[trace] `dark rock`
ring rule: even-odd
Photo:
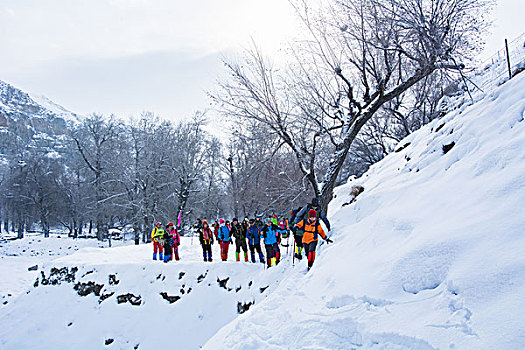
[[[443,154],[445,154],[449,152],[455,145],[455,144],[454,140],[452,143],[445,145],[442,146]]]
[[[444,123],[440,125],[435,131],[435,132],[439,132],[445,125]]]
[[[82,296],[86,296],[92,293],[96,295],[96,296],[100,296],[100,292],[104,285],[100,284],[96,284],[94,281],[90,281],[86,283],[82,283],[80,282],[76,284],[75,283],[74,290],[76,290],[78,295]]]
[[[185,272],[180,272],[179,274],[179,278],[177,279],[181,280],[185,274]]]
[[[239,286],[235,289],[236,293],[240,291],[242,288],[243,287]]]
[[[251,301],[253,302],[244,303],[238,302],[237,307],[237,312],[238,314],[242,314],[249,310],[250,307],[255,304],[255,301]]]
[[[206,278],[207,274],[207,272],[203,274],[202,273],[199,277],[198,275],[197,282],[200,283]]]
[[[171,304],[177,301],[182,297],[179,296],[170,296],[165,292],[161,292],[160,295]]]
[[[141,304],[141,296],[136,296],[130,293],[126,294],[117,296],[117,300],[118,304],[120,304],[128,302],[133,305],[136,306],[140,306]]]
[[[116,275],[112,274],[111,274],[108,276],[109,280],[109,284],[112,285],[118,285],[120,281],[116,278]]]
[[[73,325],[72,321],[71,323],[70,321],[67,326],[69,327]]]
[[[265,286],[267,287],[261,287],[260,289],[260,293],[264,293],[264,291],[270,286]]]
[[[222,280],[219,279],[219,277],[217,277],[217,281],[220,287],[226,289],[228,288],[226,286],[229,279],[229,277],[226,278]]]
[[[109,345],[113,343],[114,341],[114,339],[110,338],[105,340],[105,345]]]
[[[103,302],[105,300],[114,295],[114,292],[110,292],[112,293],[105,294],[101,294],[101,296],[99,298],[99,304]]]

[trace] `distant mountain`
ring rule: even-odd
[[[0,80],[0,161],[5,160],[13,153],[21,154],[23,150],[30,148],[36,148],[44,153],[61,154],[65,147],[65,142],[71,126],[79,122],[80,116],[53,102],[43,96],[31,95],[7,83]]]

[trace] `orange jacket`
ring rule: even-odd
[[[323,229],[319,223],[316,218],[309,218],[299,222],[295,226],[305,231],[304,232],[302,242],[307,244],[318,240],[318,235],[321,235],[322,239],[327,239]]]

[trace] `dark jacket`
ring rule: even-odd
[[[246,238],[246,233],[241,224],[237,223],[238,224],[232,224],[231,231],[231,235],[237,240],[247,239]]]

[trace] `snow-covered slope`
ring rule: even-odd
[[[397,151],[375,165],[362,177],[338,188],[335,199],[329,208],[334,244],[321,246],[313,269],[304,276],[304,262],[289,273],[286,280],[265,300],[221,330],[206,344],[205,349],[285,349],[298,348],[321,349],[518,349],[525,347],[525,155],[525,73],[520,75],[479,99],[475,105],[463,105],[411,135],[400,143]],[[362,185],[366,190],[350,205],[353,185]]]

